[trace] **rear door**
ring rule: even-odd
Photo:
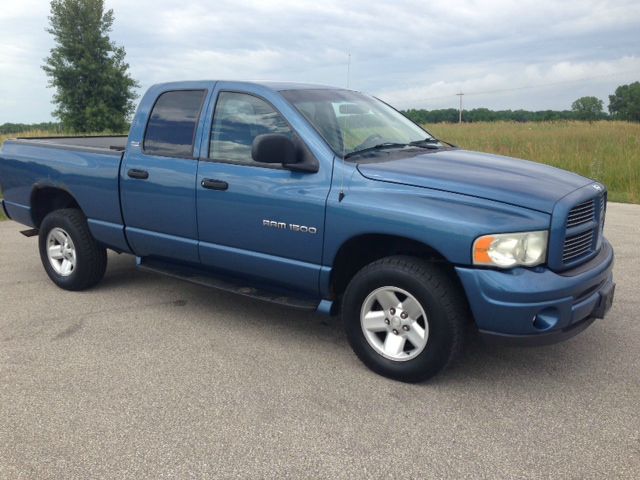
[[[139,140],[130,143],[126,151],[121,174],[121,194],[123,215],[126,227],[127,238],[135,254],[139,256],[153,256],[184,260],[196,263],[200,261],[198,257],[195,184],[198,164],[197,160],[201,113],[205,105],[209,91],[204,85],[200,88],[173,90],[156,93],[157,99],[149,112],[147,125],[133,125],[132,136],[137,131]]]
[[[315,173],[290,171],[277,164],[259,164],[252,160],[251,148],[254,138],[259,134],[278,133],[303,140],[294,127],[297,118],[289,105],[276,93],[248,85],[241,91],[235,86],[219,82],[214,93],[215,113],[209,112],[210,126],[203,139],[197,186],[198,221],[200,236],[200,257],[204,265],[265,281],[270,287],[277,286],[317,296],[322,259],[325,205],[331,181],[331,167],[320,159],[319,171]]]

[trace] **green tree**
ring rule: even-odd
[[[609,110],[612,116],[613,116],[617,119],[640,122],[640,82],[634,82],[630,84],[617,87],[614,94],[609,96]]]
[[[603,110],[603,101],[593,96],[586,96],[578,99],[573,102],[571,107],[576,116],[576,119],[592,121],[596,120],[602,116]]]
[[[57,89],[52,99],[56,107],[54,113],[65,129],[78,132],[123,131],[127,128],[127,122],[135,107],[134,101],[137,96],[134,89],[140,85],[128,74],[129,65],[125,61],[125,49],[117,45],[108,38],[114,21],[113,10],[104,11],[104,0],[51,0],[50,28],[46,30],[54,36],[55,44],[42,67],[49,77],[49,86]]]

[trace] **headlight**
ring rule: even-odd
[[[473,245],[473,264],[478,265],[483,265],[507,268],[518,266],[535,266],[545,262],[548,239],[548,231],[536,231],[532,232],[525,232],[487,235],[477,238]]]

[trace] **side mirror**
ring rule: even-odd
[[[261,163],[276,164],[281,164],[285,168],[296,172],[311,173],[315,173],[319,171],[319,162],[310,151],[303,142],[298,139],[292,141],[288,136],[281,134],[263,134],[255,137],[253,141],[251,154],[254,161]]]
[[[297,150],[293,141],[287,136],[280,134],[262,134],[254,138],[252,145],[252,157],[254,161],[261,163],[289,165],[297,163],[298,159]]]

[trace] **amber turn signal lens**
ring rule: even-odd
[[[480,238],[475,242],[474,249],[474,263],[479,264],[491,264],[492,260],[489,255],[489,249],[494,241],[494,237],[490,236],[485,236]]]

